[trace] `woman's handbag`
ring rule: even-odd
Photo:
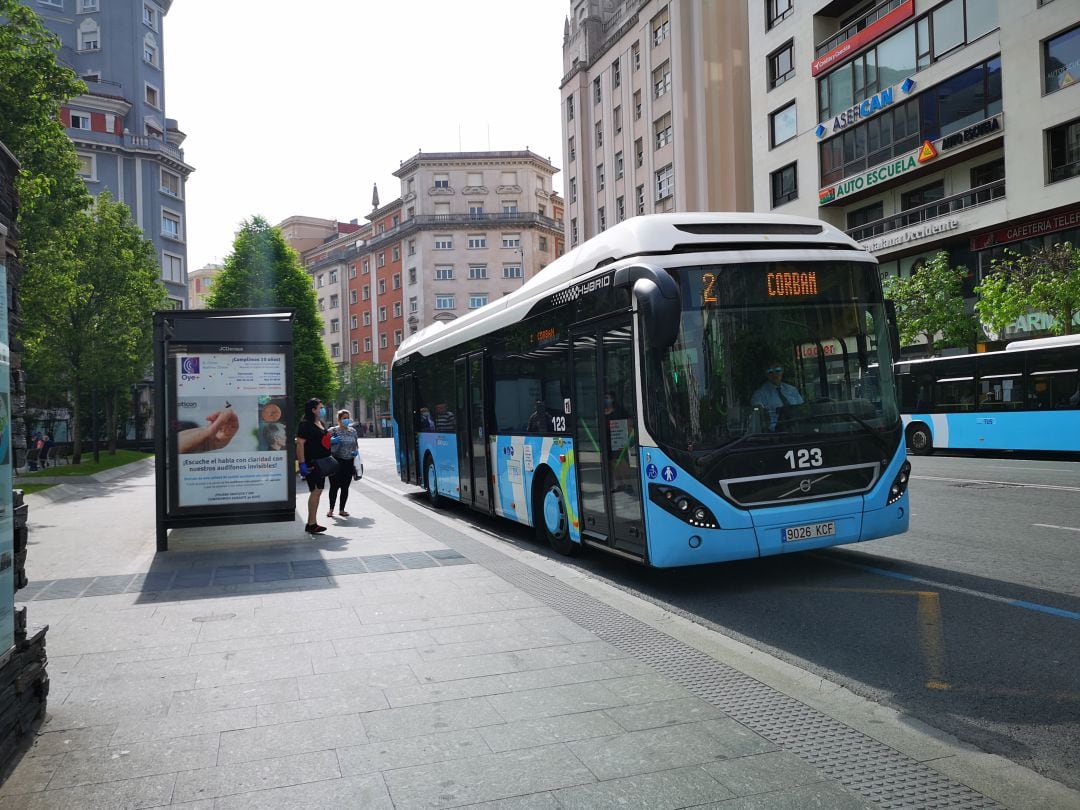
[[[323,477],[330,477],[336,475],[339,469],[339,464],[337,460],[331,456],[319,458],[314,461],[314,466],[317,473]]]

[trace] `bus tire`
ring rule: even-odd
[[[907,433],[907,439],[908,445],[914,454],[919,455],[930,455],[933,451],[933,442],[932,435],[927,425],[923,423],[912,423],[909,427]]]
[[[424,480],[430,504],[433,508],[440,509],[444,506],[446,502],[444,497],[439,494],[437,486],[437,474],[434,462],[430,454],[425,457],[425,468]]]
[[[564,492],[552,473],[545,470],[536,491],[534,513],[536,534],[538,539],[547,542],[557,553],[568,556],[575,555],[579,550],[579,545],[570,538],[570,521]]]

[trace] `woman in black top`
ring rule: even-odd
[[[317,459],[329,457],[331,453],[330,437],[323,422],[326,417],[326,410],[321,400],[313,397],[305,403],[304,414],[298,430],[296,440],[300,473],[309,485],[308,516],[305,531],[314,534],[326,531],[326,527],[317,524],[317,515],[320,498],[325,485],[325,476],[319,473],[315,465]]]

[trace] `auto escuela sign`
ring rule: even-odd
[[[819,206],[833,203],[915,170],[938,157],[940,152],[958,150],[1001,132],[1003,128],[1003,119],[1000,113],[988,119],[934,141],[927,140],[918,148],[899,157],[847,178],[831,186],[819,190]]]

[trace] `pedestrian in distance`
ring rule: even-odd
[[[321,460],[331,458],[331,438],[325,426],[326,410],[320,398],[311,398],[305,403],[303,417],[297,432],[296,441],[300,475],[307,482],[309,489],[306,530],[310,534],[325,532],[327,527],[317,524],[317,515],[320,498],[325,487],[326,473],[320,470]]]
[[[351,482],[357,478],[356,461],[359,457],[358,446],[358,435],[352,424],[348,409],[342,409],[337,412],[338,423],[329,429],[331,453],[338,462],[338,471],[329,478],[330,488],[328,517],[334,517],[335,504],[338,503],[338,514],[342,517],[349,517],[349,513],[345,509]]]

